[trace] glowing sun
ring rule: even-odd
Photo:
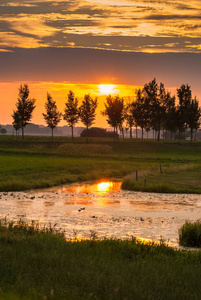
[[[105,95],[113,94],[115,91],[116,85],[112,84],[99,84],[98,87],[100,94]]]

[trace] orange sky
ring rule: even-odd
[[[80,101],[87,92],[97,98],[99,102],[96,125],[106,127],[106,121],[99,113],[104,107],[105,94],[113,93],[123,97],[133,97],[135,86],[141,86],[155,78],[158,83],[163,82],[168,90],[175,94],[178,87],[182,84],[189,84],[192,89],[193,95],[201,99],[201,87],[200,83],[201,73],[201,9],[200,0],[162,0],[75,0],[71,1],[57,0],[22,0],[14,1],[0,0],[0,124],[7,124],[12,122],[11,115],[17,99],[19,84],[28,83],[31,97],[37,98],[36,107],[32,122],[39,124],[45,124],[42,115],[47,92],[56,100],[59,110],[63,111],[67,93],[71,88]],[[100,89],[97,85],[105,83],[116,85],[113,91]],[[65,124],[62,120],[61,125]]]
[[[67,95],[70,89],[75,93],[75,95],[79,100],[80,105],[85,94],[90,93],[93,98],[98,97],[98,102],[97,115],[95,125],[103,127],[108,127],[107,123],[105,119],[100,113],[104,108],[104,104],[106,96],[110,94],[123,96],[127,101],[128,97],[133,100],[135,96],[135,89],[138,87],[127,85],[103,84],[95,85],[97,84],[75,84],[63,83],[41,82],[25,82],[28,84],[30,91],[30,97],[36,99],[36,109],[34,110],[32,122],[38,124],[45,124],[44,119],[42,116],[42,112],[45,112],[44,107],[45,102],[47,97],[47,90],[56,102],[58,108],[62,113],[65,106],[64,104],[67,99]],[[18,89],[21,83],[17,82],[15,83],[0,83],[1,97],[6,105],[3,105],[0,112],[1,124],[12,124],[12,119],[11,115],[16,103],[18,95]],[[59,125],[66,125],[66,122],[62,120]],[[78,126],[84,126],[80,123],[77,123]]]

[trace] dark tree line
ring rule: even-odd
[[[189,84],[183,85],[177,89],[178,104],[176,106],[176,98],[166,91],[163,83],[157,84],[156,80],[154,79],[147,84],[145,84],[143,88],[136,91],[136,97],[135,101],[127,103],[121,98],[108,96],[105,105],[105,110],[101,113],[108,118],[107,119],[108,124],[114,128],[114,133],[118,127],[121,132],[124,125],[124,129],[130,129],[130,137],[132,137],[132,127],[141,128],[142,134],[142,139],[143,141],[144,130],[148,131],[152,129],[153,131],[157,132],[157,140],[160,141],[160,133],[162,129],[170,132],[171,138],[175,132],[178,132],[179,139],[182,133],[188,127],[191,133],[191,142],[193,138],[193,132],[199,130],[201,111],[197,97],[193,98]]]
[[[136,96],[134,101],[126,101],[122,98],[118,96],[110,96],[106,97],[105,108],[101,113],[106,117],[107,122],[114,130],[114,141],[118,134],[118,129],[124,137],[124,130],[130,130],[130,138],[132,138],[132,127],[141,128],[142,136],[143,141],[144,131],[148,132],[152,130],[157,133],[157,140],[160,141],[160,134],[161,130],[169,132],[172,140],[174,134],[177,132],[179,138],[186,128],[190,128],[191,138],[191,142],[193,138],[193,133],[199,129],[201,112],[197,98],[192,96],[191,87],[187,84],[183,84],[177,91],[177,96],[178,100],[176,105],[176,97],[171,95],[165,88],[163,83],[158,84],[154,78],[141,89],[136,90]],[[93,99],[90,94],[86,94],[80,106],[78,106],[78,100],[72,91],[69,91],[65,105],[64,114],[58,111],[56,103],[52,98],[48,92],[45,104],[45,109],[46,113],[42,113],[45,121],[52,131],[52,140],[53,138],[53,130],[63,118],[72,129],[72,140],[73,138],[73,129],[79,120],[86,126],[86,138],[88,142],[88,129],[95,121],[97,105],[97,98]],[[16,131],[22,129],[22,139],[24,136],[24,127],[30,122],[35,106],[35,99],[30,98],[28,85],[20,86],[18,100],[16,104],[16,110],[13,111],[13,125]]]
[[[46,113],[42,113],[45,121],[48,127],[51,128],[52,136],[53,141],[53,133],[54,129],[59,123],[61,121],[62,117],[72,129],[72,140],[73,138],[73,128],[80,118],[82,123],[86,126],[88,133],[88,128],[94,123],[96,114],[97,102],[97,98],[93,99],[89,94],[84,96],[84,99],[80,107],[78,107],[78,101],[73,92],[69,91],[65,105],[64,114],[58,111],[56,103],[53,99],[49,93],[47,93],[47,99],[45,103],[45,109]],[[16,135],[19,129],[22,129],[22,138],[24,138],[24,129],[27,124],[31,121],[36,100],[29,98],[29,89],[27,84],[25,84],[20,86],[18,100],[16,104],[17,109],[13,112],[12,116],[13,120],[12,124],[16,131]],[[88,142],[88,135],[85,136]]]

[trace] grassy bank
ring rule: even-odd
[[[129,241],[115,240],[97,240],[93,237],[86,241],[66,241],[60,232],[55,232],[53,228],[39,229],[37,225],[15,224],[10,223],[5,226],[1,222],[0,229],[0,255],[1,259],[0,278],[0,299],[77,299],[115,299],[200,299],[201,291],[200,281],[201,267],[201,252],[183,252],[174,250],[162,243],[158,245],[153,243],[145,244],[134,239]]]
[[[167,142],[163,141],[159,143],[152,140],[146,141],[142,144],[140,140],[132,139],[122,139],[115,143],[109,139],[90,139],[87,145],[85,139],[75,138],[74,143],[70,138],[64,137],[56,137],[53,144],[48,137],[25,137],[25,141],[13,139],[11,136],[0,136],[0,191],[23,190],[46,187],[79,181],[92,180],[105,180],[111,178],[123,178],[130,173],[123,183],[123,187],[127,189],[153,191],[186,192],[201,192],[199,180],[201,167],[201,142],[191,143],[185,141],[180,144],[176,142]],[[135,181],[135,172],[137,169],[139,176],[138,182]],[[163,173],[161,176],[159,169],[161,164]],[[146,178],[146,186],[143,185]]]
[[[159,169],[157,170],[147,170],[147,172],[139,172],[138,179],[136,181],[136,174],[131,174],[125,177],[122,184],[122,188],[128,190],[148,192],[167,193],[194,193],[201,194],[201,190],[200,179],[201,173],[200,164],[192,164],[188,163],[190,164],[167,165],[162,168],[162,174]]]

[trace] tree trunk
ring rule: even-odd
[[[71,127],[72,135],[72,141],[73,139],[73,126]]]
[[[159,126],[158,131],[158,135],[157,140],[159,143],[160,139],[160,119],[158,125]]]
[[[115,141],[115,125],[114,127],[114,143]]]
[[[88,126],[87,124],[87,128],[86,139],[86,143],[88,143]]]
[[[136,128],[136,140],[138,138],[137,129],[137,125]]]
[[[51,128],[52,130],[52,143],[53,141],[53,128]]]
[[[130,127],[130,138],[132,138],[132,127]]]
[[[122,136],[124,140],[124,130],[122,126]]]
[[[180,137],[181,131],[179,130],[178,141],[180,144]]]
[[[22,139],[24,139],[24,127],[22,125]]]
[[[192,143],[193,137],[193,129],[191,127],[191,136],[190,140]]]
[[[196,141],[197,130],[196,129],[194,137],[194,141]]]
[[[118,128],[116,127],[117,140],[118,142],[119,138],[118,133]]]
[[[143,141],[143,127],[141,128],[142,132],[142,143]]]

